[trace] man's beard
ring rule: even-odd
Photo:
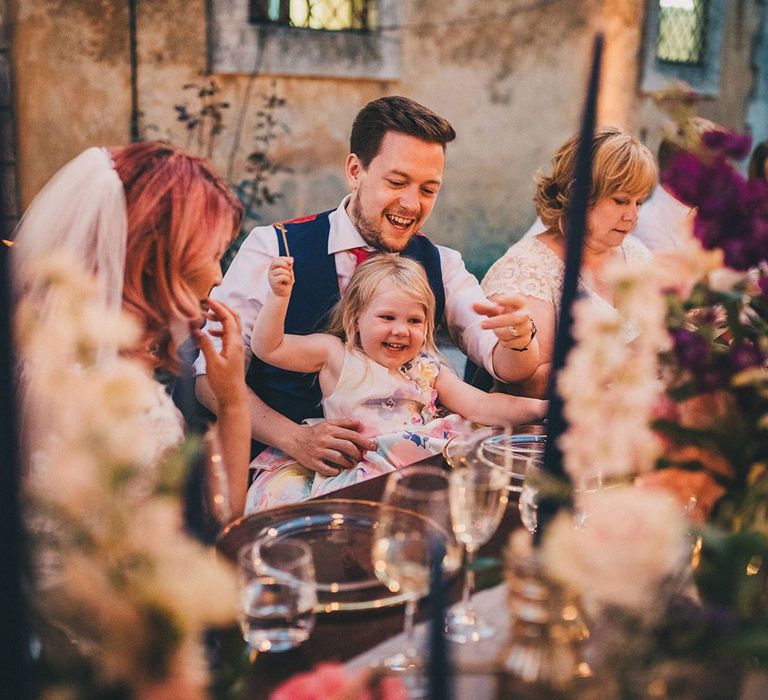
[[[351,203],[350,217],[353,223],[364,240],[371,246],[383,252],[400,253],[407,245],[410,240],[411,236],[399,247],[394,247],[385,241],[380,227],[370,219],[364,215],[360,202],[360,198],[361,190],[359,189],[352,198]]]

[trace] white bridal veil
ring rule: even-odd
[[[24,295],[35,299],[39,307],[55,312],[41,295],[46,295],[47,281],[35,272],[41,262],[53,254],[72,261],[97,279],[97,299],[110,311],[121,309],[125,259],[127,220],[123,186],[106,149],[93,147],[84,151],[58,171],[35,198],[24,215],[15,233],[12,257],[17,296]]]

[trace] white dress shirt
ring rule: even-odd
[[[268,269],[272,259],[279,255],[278,240],[272,225],[255,227],[245,240],[224,277],[222,284],[213,290],[211,296],[229,305],[240,315],[247,365],[252,357],[250,342],[253,325],[269,292]],[[498,339],[493,332],[479,327],[484,317],[472,311],[473,303],[487,300],[477,280],[466,268],[459,252],[443,246],[437,246],[440,256],[445,296],[445,318],[450,337],[473,361],[485,367],[493,376],[492,351]],[[347,195],[329,216],[330,228],[327,253],[334,255],[340,291],[345,290],[356,267],[356,258],[350,249],[367,246],[347,214],[346,205],[351,195]],[[201,352],[195,364],[195,374],[205,374],[205,360]],[[220,345],[219,339],[213,338],[214,342]]]
[[[633,234],[651,250],[669,250],[681,248],[686,240],[691,236],[694,209],[681,202],[664,189],[663,185],[657,185],[651,196],[641,207],[638,218],[638,222]]]

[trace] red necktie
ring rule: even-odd
[[[356,267],[373,255],[376,252],[367,249],[364,247],[357,247],[348,250],[355,256],[356,260]]]

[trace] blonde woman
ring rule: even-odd
[[[450,369],[441,363],[434,342],[434,296],[422,266],[408,257],[382,253],[359,265],[333,314],[328,332],[305,335],[284,334],[285,318],[294,281],[292,258],[278,257],[272,263],[268,274],[271,291],[253,327],[250,344],[256,356],[274,366],[296,372],[317,372],[325,418],[353,418],[361,422],[361,435],[370,441],[362,462],[350,463],[339,449],[334,460],[336,475],[324,476],[300,465],[292,458],[271,448],[261,453],[251,465],[258,472],[248,493],[246,513],[308,498],[385,473],[439,453],[464,419],[497,426],[530,422],[544,415],[545,401],[496,394],[491,396],[462,382]],[[437,405],[438,401],[454,415],[439,417]]]
[[[552,160],[552,173],[538,178],[534,201],[546,230],[538,235],[521,240],[490,268],[481,285],[487,296],[518,294],[523,296],[536,322],[541,352],[540,363],[533,376],[522,384],[497,387],[505,391],[542,398],[547,390],[564,273],[566,223],[573,188],[578,137],[573,136],[559,149]],[[592,144],[592,179],[579,288],[594,303],[614,312],[611,289],[604,279],[605,266],[617,260],[631,265],[649,259],[651,254],[642,243],[630,234],[636,226],[640,207],[652,191],[657,179],[657,165],[651,152],[635,138],[614,127],[602,127],[595,132]],[[626,323],[621,334],[628,343],[637,332]]]

